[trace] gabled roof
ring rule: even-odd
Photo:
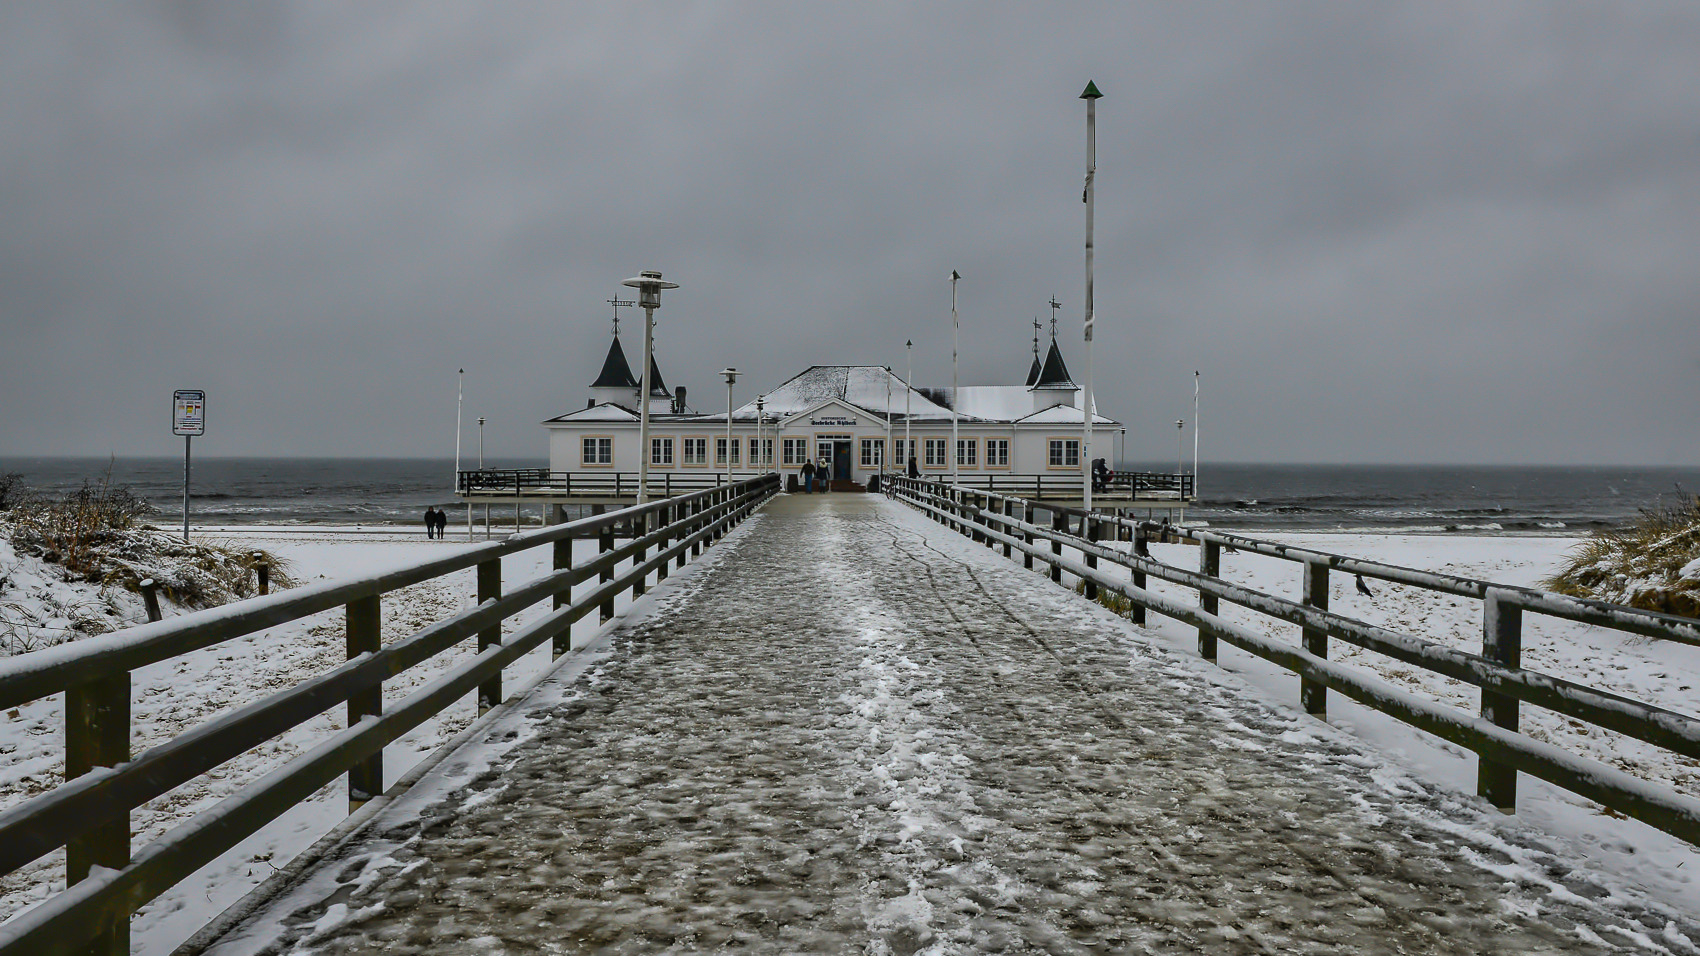
[[[617,333],[613,339],[600,374],[590,388],[639,388],[640,384],[632,375]]]
[[[1079,427],[1084,423],[1081,409],[1071,404],[1062,404],[1046,408],[1019,419],[1014,423],[1020,425],[1047,424],[1071,424]],[[1094,424],[1120,425],[1120,423],[1095,413],[1093,417]]]
[[[1036,388],[1076,389],[1062,358],[1056,339],[1053,336],[1049,350],[1038,379],[1031,387]]]
[[[783,419],[815,408],[827,401],[839,400],[875,415],[887,415],[901,421],[906,409],[906,392],[908,413],[915,420],[950,419],[950,410],[934,402],[882,366],[813,366],[765,394],[764,413],[768,420]],[[733,411],[732,416],[735,421],[755,421],[756,405],[751,401]]]
[[[639,420],[641,416],[638,412],[617,403],[601,403],[546,420],[544,424],[572,422],[607,421],[615,421],[622,422]]]

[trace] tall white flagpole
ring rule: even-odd
[[[906,476],[908,472],[908,461],[913,455],[913,449],[911,433],[911,397],[913,393],[912,380],[912,340],[906,340],[905,421],[905,446],[903,460],[900,467]]]
[[[1080,98],[1087,100],[1087,166],[1083,195],[1085,207],[1085,296],[1084,319],[1085,373],[1083,404],[1083,440],[1080,464],[1083,476],[1083,509],[1092,510],[1092,465],[1093,412],[1092,359],[1095,315],[1094,306],[1094,241],[1093,237],[1096,159],[1095,120],[1095,101],[1103,96],[1090,80]]]
[[[458,493],[459,488],[458,483],[459,479],[461,455],[462,421],[462,412],[464,389],[463,390],[464,368],[457,371],[457,420],[455,466],[455,489]]]
[[[953,330],[952,375],[951,421],[952,425],[951,458],[951,485],[960,484],[959,472],[960,454],[958,431],[958,318],[956,298],[956,284],[960,277],[954,269],[950,275]]]

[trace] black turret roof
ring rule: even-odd
[[[650,396],[654,398],[667,398],[671,397],[659,372],[658,367],[652,353],[650,374],[651,382]]]
[[[1040,379],[1042,374],[1042,366],[1036,353],[1035,355],[1025,384],[1029,387],[1036,385]]]
[[[1036,388],[1076,388],[1067,370],[1054,336],[1037,380],[1031,387]]]
[[[633,376],[626,359],[617,333],[613,340],[599,376],[590,388],[636,388],[640,386]]]

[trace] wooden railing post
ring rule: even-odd
[[[1023,521],[1030,526],[1035,522],[1035,507],[1029,499],[1022,504]],[[1024,553],[1024,569],[1033,570],[1035,566],[1035,558],[1030,551]],[[1035,540],[1034,534],[1029,530],[1024,530],[1022,536],[1025,544],[1031,547]]]
[[[1005,518],[1013,518],[1014,503],[1008,497],[1001,499],[1000,512]],[[1006,560],[1012,558],[1014,547],[1006,540],[1003,546],[1003,556]],[[1012,534],[1012,530],[1006,522],[1000,529],[1006,536]]]
[[[140,580],[138,587],[142,595],[148,621],[155,622],[163,619],[157,593],[158,584],[152,577]]]
[[[501,559],[479,562],[476,569],[478,604],[501,597]],[[500,703],[503,697],[502,688],[502,677],[499,672],[480,685],[478,691],[478,713],[482,715]],[[502,633],[501,623],[498,621],[478,632],[478,653],[501,643]]]
[[[113,767],[130,760],[131,679],[128,672],[116,673],[66,690],[65,727],[65,777],[69,781],[97,768]],[[118,870],[130,864],[129,813],[108,823],[92,828],[66,844],[67,885],[74,885],[87,877],[92,865]],[[93,956],[128,956],[130,936],[129,912],[106,914],[107,923],[84,951]]]
[[[656,548],[658,555],[666,550],[671,540],[671,531],[666,530],[672,525],[674,505],[669,504],[661,508],[657,513],[658,530],[662,531],[662,536]],[[666,580],[669,574],[670,562],[664,560],[659,563],[657,570],[657,582]]]
[[[1136,556],[1149,559],[1149,550],[1148,541],[1142,526],[1136,526],[1133,532],[1133,551]],[[1135,624],[1143,627],[1146,623],[1146,608],[1136,602],[1130,612],[1130,620]],[[1144,571],[1136,569],[1132,571],[1131,580],[1134,587],[1140,589],[1147,588],[1147,577]]]
[[[1098,523],[1092,516],[1082,516],[1082,526],[1083,536],[1088,542],[1096,542],[1098,538]],[[1098,585],[1094,582],[1088,579],[1084,584],[1084,596],[1089,600],[1098,600]],[[1084,562],[1089,569],[1096,569],[1098,565],[1098,560],[1095,554],[1088,551],[1083,551]]]
[[[1329,565],[1324,561],[1306,561],[1304,565],[1303,584],[1303,604],[1326,612],[1329,602]],[[1301,705],[1306,713],[1319,716],[1326,716],[1326,686],[1307,678],[1301,678]],[[1302,641],[1305,650],[1318,657],[1326,659],[1328,655],[1328,637],[1326,631],[1305,627],[1302,631]]]
[[[381,651],[381,619],[380,596],[374,595],[349,601],[345,608],[346,657],[351,660],[360,655]],[[347,775],[349,812],[353,813],[383,790],[383,756],[381,750],[350,768]],[[346,702],[347,726],[352,727],[365,717],[379,715],[382,711],[382,684],[352,693]]]
[[[614,526],[610,524],[599,529],[598,538],[599,556],[604,557],[614,549]],[[600,621],[605,623],[614,617],[614,597],[610,594],[600,607]],[[600,574],[599,582],[604,584],[613,580],[615,576],[613,567],[609,564],[604,566]]]
[[[1200,546],[1200,573],[1213,578],[1220,578],[1220,544],[1214,541],[1201,541]],[[1200,656],[1207,661],[1216,662],[1218,658],[1217,638],[1210,629],[1202,626],[1198,628],[1198,647]],[[1210,614],[1218,613],[1219,599],[1201,589],[1199,593],[1199,605],[1201,610]]]
[[[1052,532],[1065,532],[1067,527],[1067,515],[1060,512],[1052,512]],[[1061,583],[1062,577],[1062,571],[1060,565],[1056,563],[1050,563],[1050,579],[1056,583]],[[1051,550],[1053,555],[1060,557],[1062,550],[1061,541],[1053,537],[1051,543]]]
[[[632,518],[631,536],[634,540],[648,534],[650,519],[654,512],[647,512],[643,516]],[[631,597],[635,600],[645,594],[647,589],[647,573],[638,574],[634,573],[634,579],[631,589]],[[632,558],[632,568],[634,572],[645,562],[647,554],[647,548],[639,546]]]
[[[1506,601],[1504,592],[1489,588],[1483,600],[1483,635],[1482,656],[1510,668],[1521,668],[1522,609]],[[1503,812],[1513,813],[1516,807],[1517,773],[1513,767],[1478,758],[1478,793]],[[1481,717],[1497,726],[1513,731],[1518,731],[1520,703],[1516,697],[1500,694],[1483,688],[1481,692]]]
[[[573,538],[564,537],[553,542],[552,551],[552,569],[557,572],[570,569],[572,565],[572,556]],[[557,659],[571,651],[571,626],[569,625],[555,635],[552,642],[552,656]],[[557,610],[571,603],[571,584],[555,594],[553,601],[553,609]]]
[[[706,509],[706,498],[699,498],[691,503],[690,508],[692,522],[687,528],[693,535],[702,529],[705,520],[702,515]],[[697,538],[693,541],[691,550],[693,559],[698,557],[702,554],[703,543],[701,538]]]

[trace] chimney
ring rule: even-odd
[[[686,386],[680,385],[675,388],[674,406],[673,410],[675,414],[683,414],[686,410]]]
[[[588,400],[587,407],[595,407],[596,401],[594,397],[593,397]]]

